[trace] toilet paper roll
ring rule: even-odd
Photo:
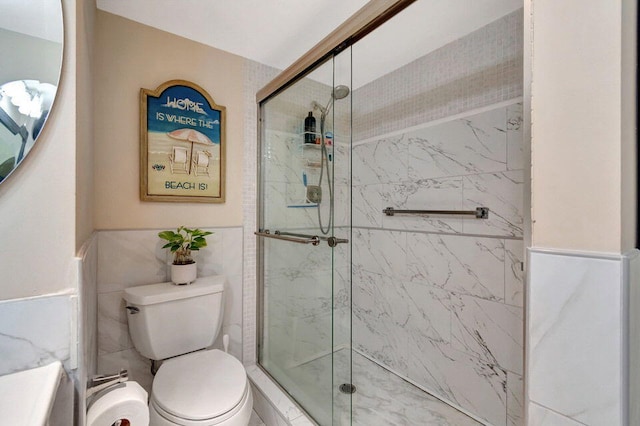
[[[99,397],[90,407],[87,413],[87,426],[111,426],[115,424],[135,426],[149,426],[149,412],[147,404],[147,392],[136,382],[126,381],[124,385],[116,388]]]

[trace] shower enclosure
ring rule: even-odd
[[[523,248],[525,143],[522,130],[522,2],[491,0],[470,7],[467,1],[431,2],[375,1],[308,54],[259,93],[258,248],[258,364],[319,425],[424,425],[522,425],[523,323]],[[312,113],[315,129],[304,121]]]

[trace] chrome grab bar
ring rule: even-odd
[[[319,245],[321,239],[317,236],[300,236],[288,235],[277,230],[272,234],[269,230],[259,231],[253,233],[260,237],[273,238],[296,243],[305,244],[311,244],[315,246]]]
[[[489,208],[485,207],[478,207],[474,210],[470,211],[442,210],[397,210],[391,207],[387,207],[382,211],[388,216],[393,216],[396,214],[414,214],[437,215],[464,215],[473,216],[478,219],[488,219],[489,213]]]

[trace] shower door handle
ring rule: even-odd
[[[255,235],[260,237],[271,238],[302,244],[311,244],[315,246],[319,245],[320,239],[318,236],[300,237],[285,235],[281,234],[280,231],[276,231],[272,234],[269,230],[254,232]]]

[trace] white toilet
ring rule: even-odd
[[[206,350],[216,339],[222,323],[224,276],[200,277],[191,285],[178,286],[171,283],[165,283],[126,288],[124,298],[127,303],[129,329],[134,346],[144,356],[153,360],[165,360],[157,371],[153,383],[149,406],[151,426],[179,425],[190,426],[247,426],[251,415],[253,400],[245,369],[237,359],[222,351],[215,349]]]

